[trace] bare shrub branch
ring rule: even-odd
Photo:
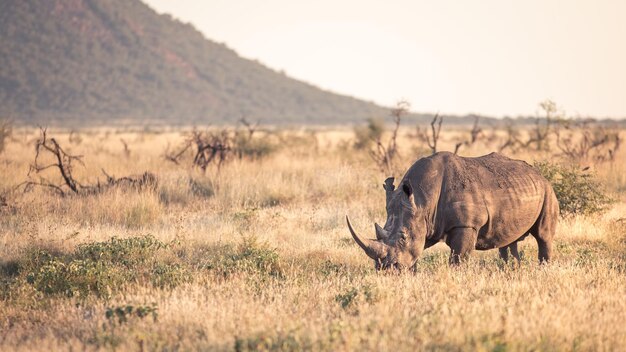
[[[63,188],[67,188],[73,193],[78,194],[81,186],[74,178],[72,174],[74,161],[84,166],[81,156],[68,154],[59,144],[54,138],[48,138],[46,128],[40,128],[40,136],[35,145],[35,157],[34,161],[30,166],[27,176],[30,177],[34,174],[39,174],[44,171],[51,168],[56,168],[59,172],[64,183],[59,184],[55,184],[44,178],[40,177],[38,181],[25,181],[25,189],[37,185],[52,188],[60,194],[65,195]],[[42,152],[46,152],[52,156],[55,162],[47,165],[41,165],[39,160]]]
[[[250,141],[257,130],[259,126],[260,122],[258,121],[254,123],[249,122],[245,117],[242,117],[239,121],[240,124],[243,125],[247,132],[247,139]]]
[[[174,164],[178,165],[180,164],[180,160],[185,153],[186,152],[192,147],[190,140],[187,140],[179,150],[178,152],[170,152],[170,148],[169,143],[164,153],[164,158],[169,161],[173,162]]]
[[[430,135],[425,128],[423,131],[418,125],[417,129],[416,134],[419,139],[427,144],[430,149],[432,154],[435,154],[437,151],[437,146],[440,134],[443,118],[437,113],[433,118],[430,124]]]
[[[120,138],[120,140],[124,148],[123,153],[124,151],[124,156],[127,158],[129,158],[131,154],[131,152],[129,148],[128,143],[122,138]]]
[[[210,164],[215,164],[218,170],[221,168],[222,164],[228,160],[234,150],[232,146],[233,138],[227,129],[224,129],[216,132],[205,132],[194,130],[183,143],[178,152],[170,153],[167,149],[164,155],[165,159],[173,162],[178,165],[181,159],[187,150],[193,150],[192,166],[200,168],[204,173]]]
[[[109,188],[123,184],[127,184],[133,186],[138,186],[143,189],[148,187],[155,188],[157,183],[157,179],[155,175],[147,172],[140,177],[130,176],[118,179],[110,176],[103,171],[107,178],[107,184],[100,184],[99,180],[95,185],[85,185],[76,180],[72,173],[75,162],[83,166],[84,164],[82,160],[83,156],[70,154],[63,149],[55,138],[48,138],[47,128],[40,128],[40,138],[36,141],[35,148],[35,157],[34,161],[30,166],[27,176],[28,180],[15,187],[24,187],[24,192],[30,191],[33,187],[38,186],[52,189],[61,196],[65,196],[69,192],[75,194],[94,194]],[[42,175],[43,172],[50,169],[57,169],[63,182],[58,183],[54,183]],[[43,153],[55,160],[50,164],[42,164],[39,158],[43,158]],[[36,180],[32,177],[39,176]]]
[[[505,127],[506,134],[506,138],[502,144],[498,148],[498,152],[502,152],[508,149],[515,153],[520,147],[521,143],[519,137],[519,132],[515,125],[514,127],[513,121],[508,120]]]
[[[382,133],[378,134],[373,141],[375,145],[374,149],[370,149],[369,153],[371,158],[372,158],[382,172],[385,172],[390,175],[393,173],[393,161],[398,153],[397,138],[402,117],[409,111],[410,105],[407,101],[401,101],[396,104],[396,107],[392,109],[391,113],[394,123],[394,127],[392,134],[386,144],[383,140]]]
[[[455,145],[454,154],[456,155],[459,151],[462,146],[472,146],[479,139],[483,132],[479,125],[480,117],[481,116],[476,116],[471,130],[470,131],[470,139],[465,141],[459,142],[458,141]]]
[[[102,172],[105,176],[107,180],[107,187],[117,187],[121,186],[135,189],[140,190],[156,190],[158,183],[158,179],[156,175],[150,172],[145,172],[140,175],[133,175],[117,178],[108,174],[103,168]]]
[[[557,148],[561,151],[556,155],[564,157],[575,163],[593,162],[598,163],[608,161],[614,161],[615,155],[621,144],[621,137],[618,131],[610,131],[591,120],[582,120],[580,121],[564,121],[560,123],[562,128],[555,129],[556,141]]]

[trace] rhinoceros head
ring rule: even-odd
[[[347,216],[347,223],[352,236],[356,242],[374,262],[377,270],[393,268],[398,269],[404,269],[413,267],[424,247],[426,228],[424,219],[415,204],[413,191],[412,187],[408,181],[403,182],[399,189],[395,190],[393,183],[393,178],[388,178],[383,186],[386,191],[386,198],[387,220],[383,228],[375,222],[376,239],[364,239],[355,232]]]

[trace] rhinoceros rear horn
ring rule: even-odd
[[[346,221],[352,236],[357,244],[362,248],[369,257],[375,260],[381,259],[387,256],[387,246],[382,243],[368,239],[363,240],[360,236],[357,235],[352,226],[347,215],[346,217]]]
[[[381,240],[385,239],[389,237],[389,233],[385,230],[377,223],[375,223],[375,228],[376,236],[377,240]]]

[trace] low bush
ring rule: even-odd
[[[103,242],[96,242],[79,245],[75,253],[78,258],[106,262],[112,264],[120,264],[129,267],[133,266],[139,263],[143,263],[153,258],[153,256],[157,251],[168,247],[169,246],[151,235],[145,236],[123,238],[113,237],[107,241]]]
[[[96,294],[99,297],[107,296],[111,290],[122,285],[129,277],[129,272],[107,265],[104,261],[82,260],[76,260],[64,261],[63,258],[54,258],[40,267],[28,273],[26,277],[28,283],[32,284],[36,290],[48,295],[61,294],[70,297],[85,297],[92,293]]]
[[[13,286],[25,282],[44,295],[61,295],[84,298],[91,294],[106,298],[123,289],[129,283],[151,284],[158,288],[173,288],[181,284],[193,280],[189,270],[172,251],[169,244],[164,243],[149,235],[122,239],[114,237],[107,241],[90,243],[81,245],[72,253],[54,253],[39,249],[29,251],[26,255],[15,263],[15,268],[5,275],[4,281]]]
[[[379,294],[377,289],[373,286],[367,284],[360,287],[353,287],[348,290],[344,293],[341,293],[335,296],[335,301],[340,304],[343,309],[350,310],[353,312],[358,314],[358,307],[364,303],[371,304],[376,302],[379,298]]]
[[[575,166],[566,166],[546,161],[542,162],[535,162],[534,165],[539,171],[552,185],[559,203],[561,215],[569,215],[578,214],[587,215],[604,212],[614,201],[607,193],[602,184],[598,181],[593,173],[588,172]]]
[[[283,267],[279,256],[276,250],[271,248],[265,243],[259,243],[255,236],[243,237],[242,241],[236,249],[229,246],[225,246],[224,250],[220,251],[222,255],[219,255],[206,264],[206,268],[214,272],[223,277],[228,277],[240,272],[278,278],[282,278],[284,275]]]
[[[151,316],[154,322],[158,317],[158,310],[155,304],[150,305],[129,305],[113,307],[108,307],[105,312],[105,316],[108,321],[113,324],[117,323],[121,325],[136,317],[137,318],[142,319],[146,317]]]
[[[151,282],[154,287],[163,289],[170,288],[174,288],[184,283],[192,281],[192,276],[189,270],[183,265],[176,263],[157,263],[152,267],[150,278]]]

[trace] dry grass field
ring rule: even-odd
[[[257,133],[257,138],[273,145],[267,156],[231,160],[218,169],[212,164],[203,172],[191,166],[191,157],[185,154],[178,165],[163,158],[166,148],[175,149],[185,138],[181,131],[133,131],[102,128],[70,132],[51,129],[47,132],[69,153],[83,156],[84,166],[74,162],[74,177],[84,184],[106,183],[102,170],[116,177],[152,172],[159,178],[156,188],[111,187],[90,194],[58,196],[51,188],[33,187],[28,193],[15,186],[26,180],[39,131],[34,128],[17,128],[0,157],[0,194],[4,199],[0,212],[0,351],[64,350],[335,350],[377,350],[386,351],[453,350],[503,351],[554,350],[608,351],[623,350],[626,343],[626,152],[623,147],[612,161],[588,165],[615,201],[604,213],[562,217],[558,226],[554,261],[547,265],[537,264],[537,244],[531,237],[521,243],[522,261],[520,268],[500,261],[497,251],[474,252],[469,262],[450,268],[445,243],[426,250],[414,273],[379,273],[351,238],[343,219],[348,213],[359,232],[373,236],[373,221],[385,221],[383,181],[388,175],[380,171],[366,151],[353,149],[353,129],[289,130]],[[398,179],[417,158],[430,154],[424,144],[412,137],[402,128],[395,174]],[[556,161],[555,150],[535,152],[525,149],[504,154],[529,161],[544,160]],[[497,150],[496,144],[479,141],[460,150],[462,156],[477,156]],[[466,130],[443,130],[439,150],[451,150]],[[37,182],[41,176],[59,183],[58,172],[51,168],[30,178]]]

